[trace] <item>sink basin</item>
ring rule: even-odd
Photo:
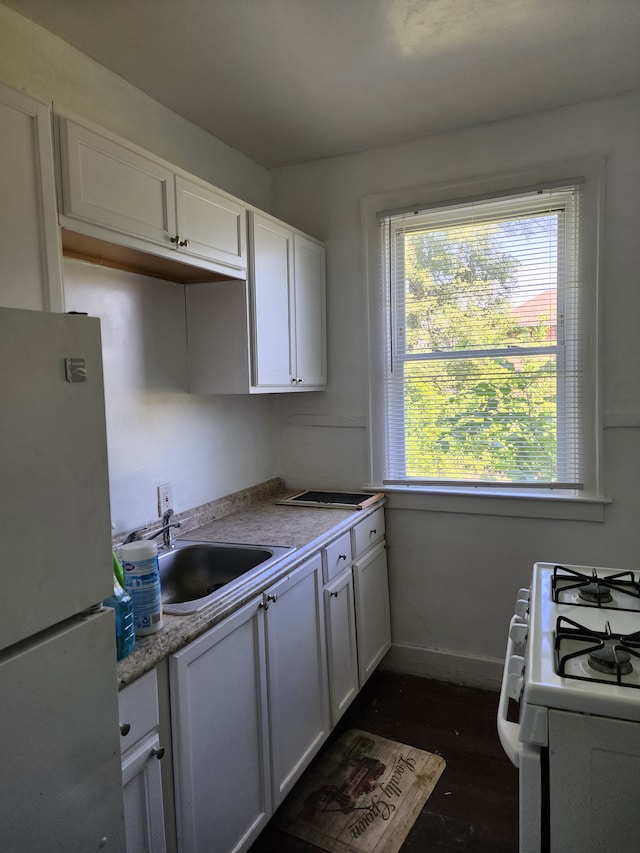
[[[266,546],[182,540],[174,540],[174,550],[158,553],[163,608],[164,612],[179,615],[197,612],[212,603],[221,590],[254,570],[265,570],[293,551],[292,547]]]

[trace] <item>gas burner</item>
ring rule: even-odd
[[[596,671],[609,675],[627,675],[633,671],[633,667],[630,654],[616,644],[614,640],[609,639],[604,641],[603,646],[588,653],[588,664]]]
[[[606,603],[612,602],[613,598],[608,588],[596,581],[588,583],[586,586],[581,586],[578,591],[579,598],[586,602],[593,603],[600,605]]]
[[[606,623],[604,632],[589,628],[561,615],[557,620],[555,637],[556,671],[562,677],[584,681],[640,688],[640,681],[632,663],[632,658],[640,658],[640,631],[627,635],[612,633],[610,623]]]
[[[586,568],[582,571],[559,565],[554,565],[551,583],[551,593],[552,601],[559,604],[631,611],[640,611],[640,586],[632,571],[604,573],[598,574],[598,570],[592,568],[590,574]]]

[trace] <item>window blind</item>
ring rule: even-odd
[[[574,489],[582,488],[582,361],[583,339],[580,234],[582,183],[577,181],[569,185],[542,188],[505,196],[443,206],[380,214],[381,261],[386,319],[384,359],[385,437],[385,484],[439,483]]]

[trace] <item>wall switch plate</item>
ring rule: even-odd
[[[173,509],[173,502],[172,487],[171,483],[166,483],[158,486],[158,514],[160,518],[169,509]]]

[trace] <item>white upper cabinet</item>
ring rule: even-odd
[[[315,391],[324,389],[326,381],[325,250],[321,244],[266,214],[249,211],[249,274],[247,282],[219,282],[186,288],[189,376],[189,388],[192,393],[214,393],[225,394]]]
[[[295,306],[294,310],[295,324],[295,384],[311,387],[323,387],[326,383],[326,322],[325,315],[326,295],[325,250],[322,245],[298,233],[294,233],[294,292]]]
[[[176,235],[174,176],[171,170],[138,153],[71,121],[63,119],[60,123],[60,141],[62,157],[62,213],[66,216],[170,247],[170,238]]]
[[[176,175],[175,181],[178,243],[178,250],[206,259],[223,262],[239,269],[246,269],[246,209],[242,204],[212,188],[203,182]]]
[[[51,113],[49,107],[10,89],[0,85],[0,199],[0,265],[3,273],[0,288],[0,305],[9,307],[60,312],[64,310],[60,242],[56,211]]]
[[[208,394],[295,392],[324,390],[326,382],[325,246],[271,216],[248,208],[239,200],[110,133],[67,116],[57,116],[60,151],[59,217],[65,254],[193,286],[186,287],[186,307],[190,392]]]
[[[250,266],[253,385],[263,388],[288,388],[292,385],[295,354],[294,350],[295,344],[291,301],[293,296],[293,233],[291,229],[253,211],[250,215],[250,240],[251,262]]]
[[[196,266],[202,269],[238,278],[246,272],[246,211],[241,202],[206,183],[184,173],[152,155],[104,131],[95,130],[61,116],[58,120],[61,158],[61,177],[60,222],[63,228],[100,240]],[[65,244],[86,251],[87,243],[76,243],[68,237]]]
[[[258,388],[277,391],[319,390],[326,385],[325,250],[321,244],[264,214],[252,211],[250,215],[250,263],[253,385]]]

